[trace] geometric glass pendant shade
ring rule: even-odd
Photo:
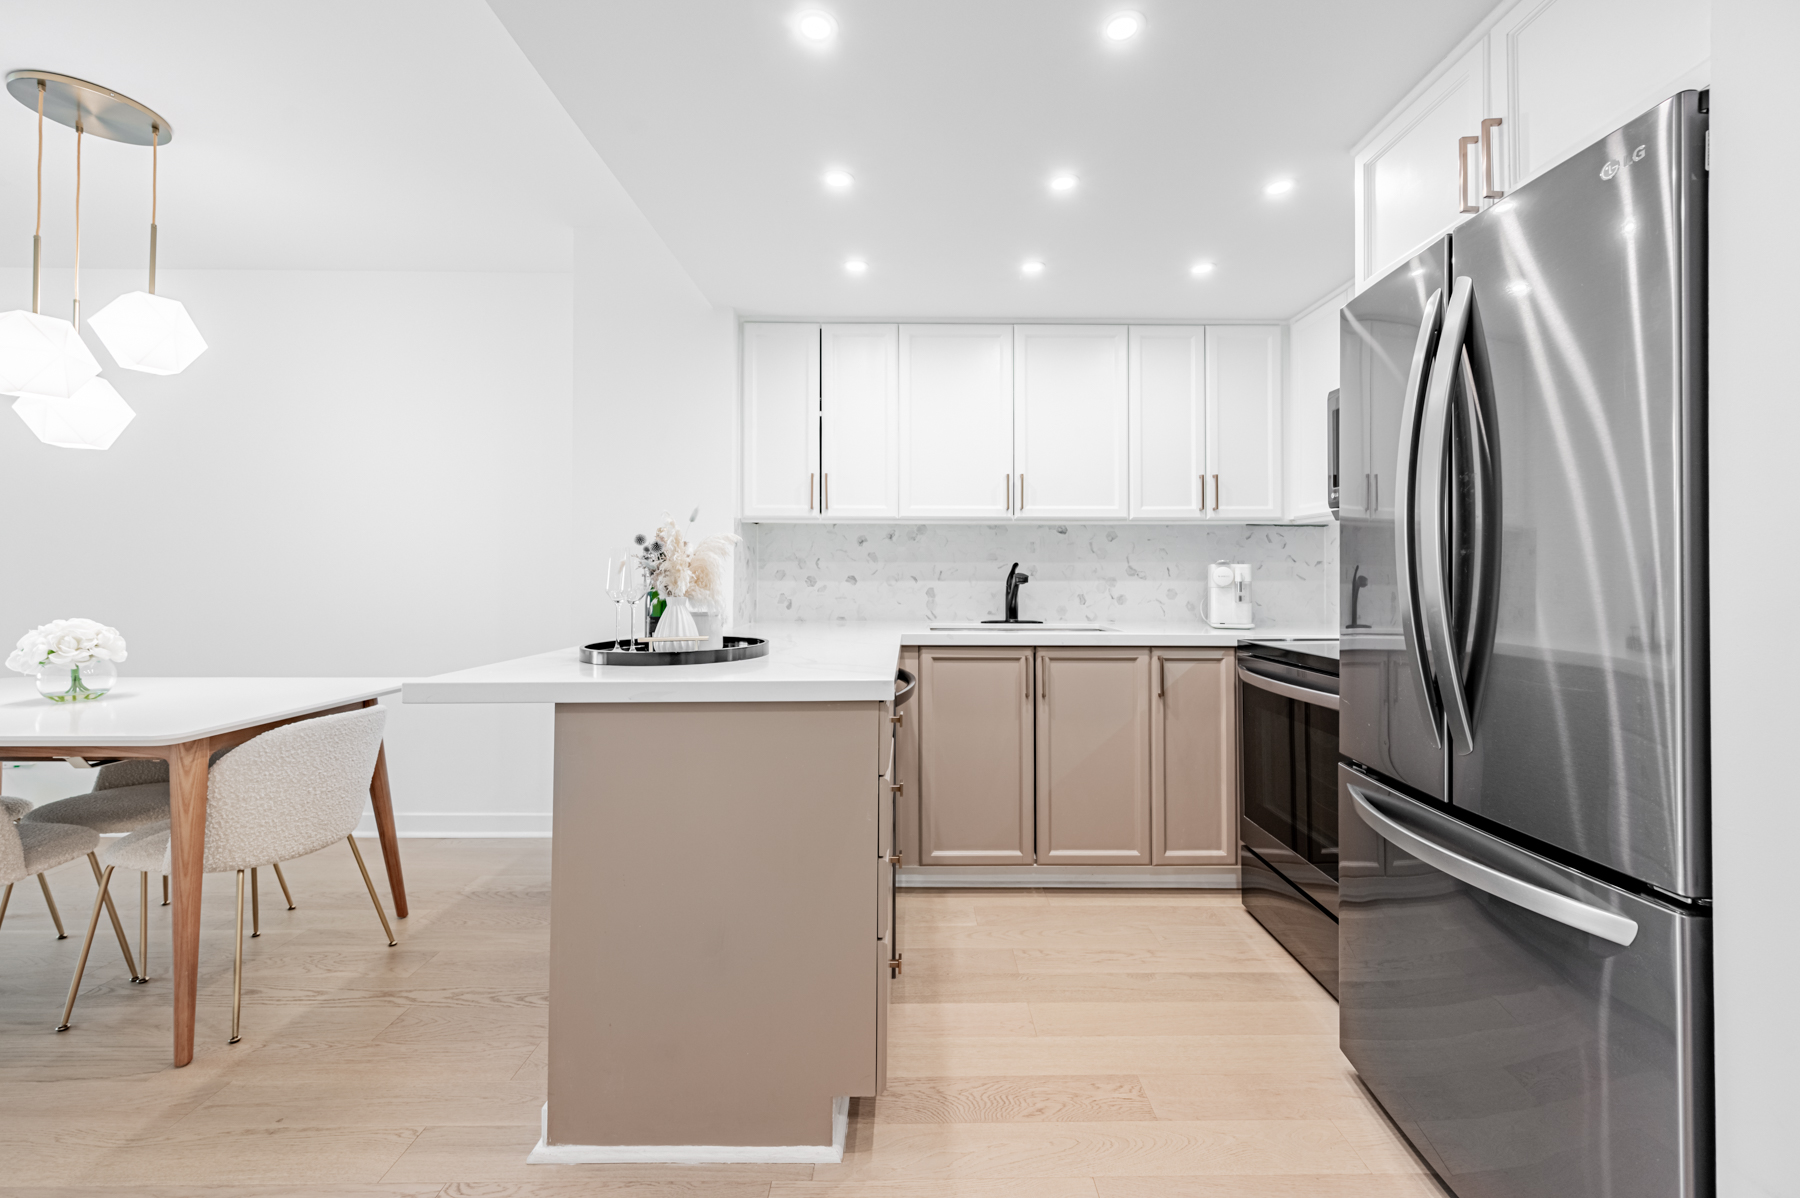
[[[120,367],[158,375],[171,375],[181,372],[208,347],[180,301],[138,290],[120,296],[87,320]]]
[[[70,321],[17,309],[0,315],[0,394],[27,393],[61,399],[72,396],[100,373],[100,366]]]
[[[106,450],[136,415],[115,389],[105,379],[95,378],[67,398],[28,393],[22,394],[14,401],[13,409],[41,441],[62,448]]]

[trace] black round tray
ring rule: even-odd
[[[625,666],[661,666],[707,664],[744,660],[767,656],[769,649],[768,642],[763,638],[724,636],[723,648],[675,651],[649,651],[648,642],[640,639],[598,642],[583,646],[579,652],[583,663]]]

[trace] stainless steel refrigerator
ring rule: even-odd
[[[1712,1194],[1705,452],[1706,95],[1683,92],[1506,197],[1358,295],[1342,314],[1338,460],[1341,522],[1340,1009],[1341,1045],[1365,1083],[1444,1182],[1462,1198],[1650,1198]]]

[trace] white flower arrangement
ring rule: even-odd
[[[684,598],[703,601],[716,610],[723,610],[726,566],[733,546],[741,539],[733,534],[719,534],[691,544],[671,516],[666,513],[654,539],[640,534],[634,538],[634,548],[657,593],[664,598]],[[696,508],[689,525],[699,514]]]
[[[6,661],[7,668],[26,674],[36,674],[40,666],[47,664],[62,666],[82,665],[96,660],[122,662],[127,656],[126,642],[116,629],[88,619],[76,618],[59,620],[37,627],[21,637]]]

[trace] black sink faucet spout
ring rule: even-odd
[[[1014,562],[1005,581],[1005,599],[1004,618],[1007,623],[1019,623],[1018,604],[1018,590],[1021,585],[1029,582],[1029,576],[1018,572],[1018,563]]]

